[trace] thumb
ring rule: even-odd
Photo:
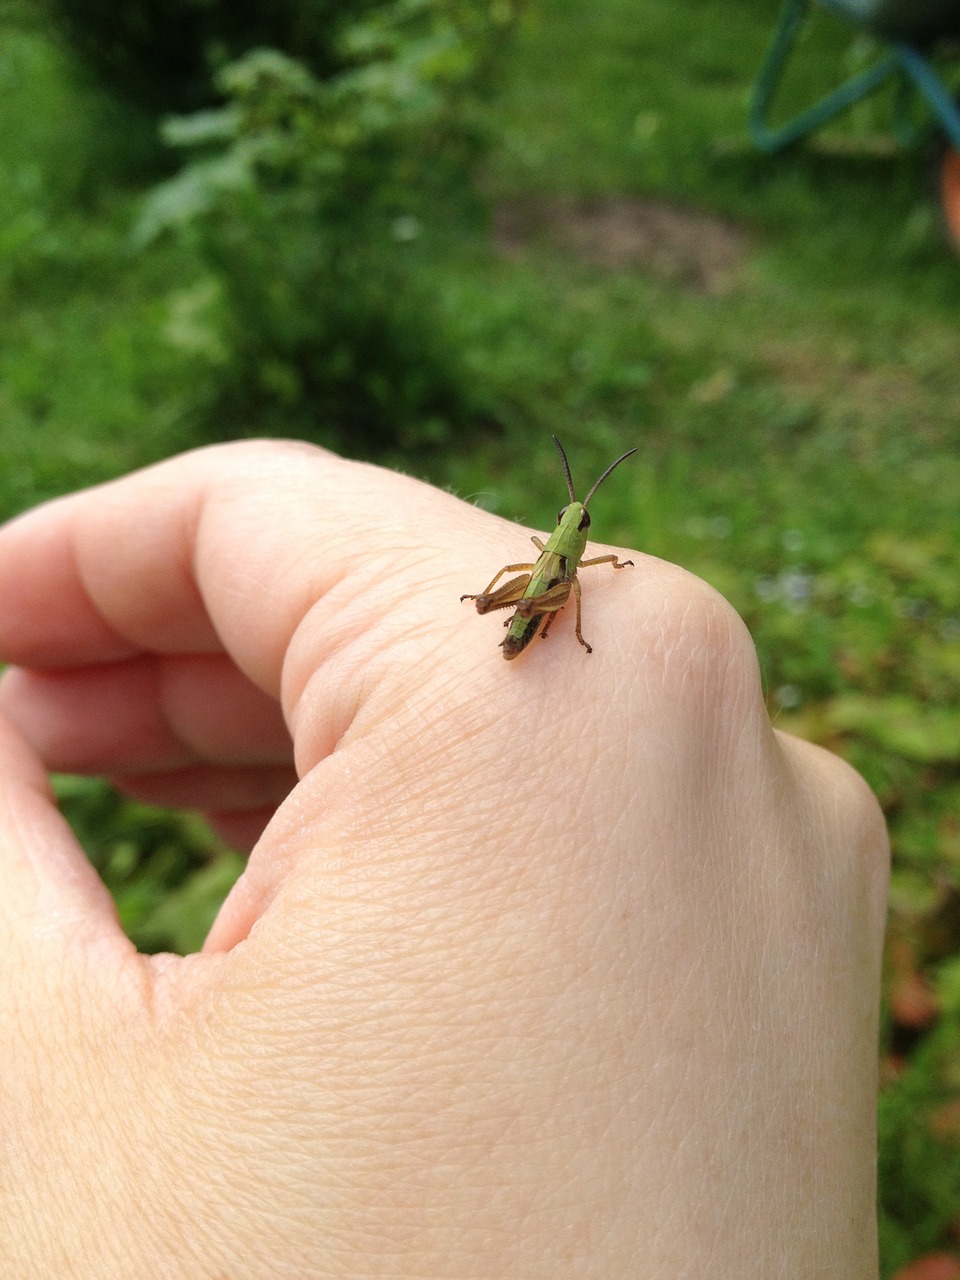
[[[113,901],[57,808],[44,766],[18,731],[0,715],[0,964],[14,950],[40,953],[49,948],[59,952],[71,945],[114,947],[128,954],[134,950],[120,928]]]

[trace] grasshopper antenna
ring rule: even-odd
[[[613,462],[603,473],[591,488],[582,503],[585,509],[591,498],[602,483],[620,463],[637,452],[637,448],[633,448],[622,455]]]
[[[567,484],[571,503],[576,501],[575,493],[568,461],[562,446],[558,438],[554,434],[552,438],[560,455]]]

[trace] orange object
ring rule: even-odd
[[[944,151],[941,163],[940,176],[940,199],[946,228],[951,239],[956,247],[960,249],[960,153],[955,148],[948,146]]]
[[[891,1280],[960,1280],[960,1257],[951,1253],[941,1252],[920,1257],[897,1272]]]

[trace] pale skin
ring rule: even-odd
[[[0,1222],[5,1275],[78,1280],[685,1280],[691,1278],[873,1280],[876,1028],[886,869],[884,825],[864,783],[839,760],[770,728],[750,638],[728,605],[686,572],[634,552],[629,574],[597,574],[586,587],[594,652],[588,663],[567,627],[505,665],[492,629],[461,613],[458,595],[515,555],[530,534],[421,483],[300,445],[249,442],[201,451],[35,511],[0,531],[0,658],[16,665],[0,681]],[[199,955],[139,956],[120,931],[109,899],[49,799],[48,769],[108,774],[137,796],[200,809],[252,858]]]

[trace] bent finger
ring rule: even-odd
[[[429,506],[470,511],[463,504],[417,481],[292,442],[253,442],[208,448],[177,457],[117,481],[58,500],[26,514],[0,530],[0,596],[6,603],[0,622],[0,660],[33,668],[104,664],[144,652],[165,654],[226,652],[259,688],[277,696],[283,661],[291,635],[308,610],[355,565],[389,547],[393,556]]]
[[[169,656],[140,655],[114,663],[41,670],[11,669],[0,680],[0,706],[26,737],[50,769],[76,773],[139,774],[179,770],[198,764],[233,766],[283,766],[291,761],[291,740],[277,702],[253,685],[224,654]]]

